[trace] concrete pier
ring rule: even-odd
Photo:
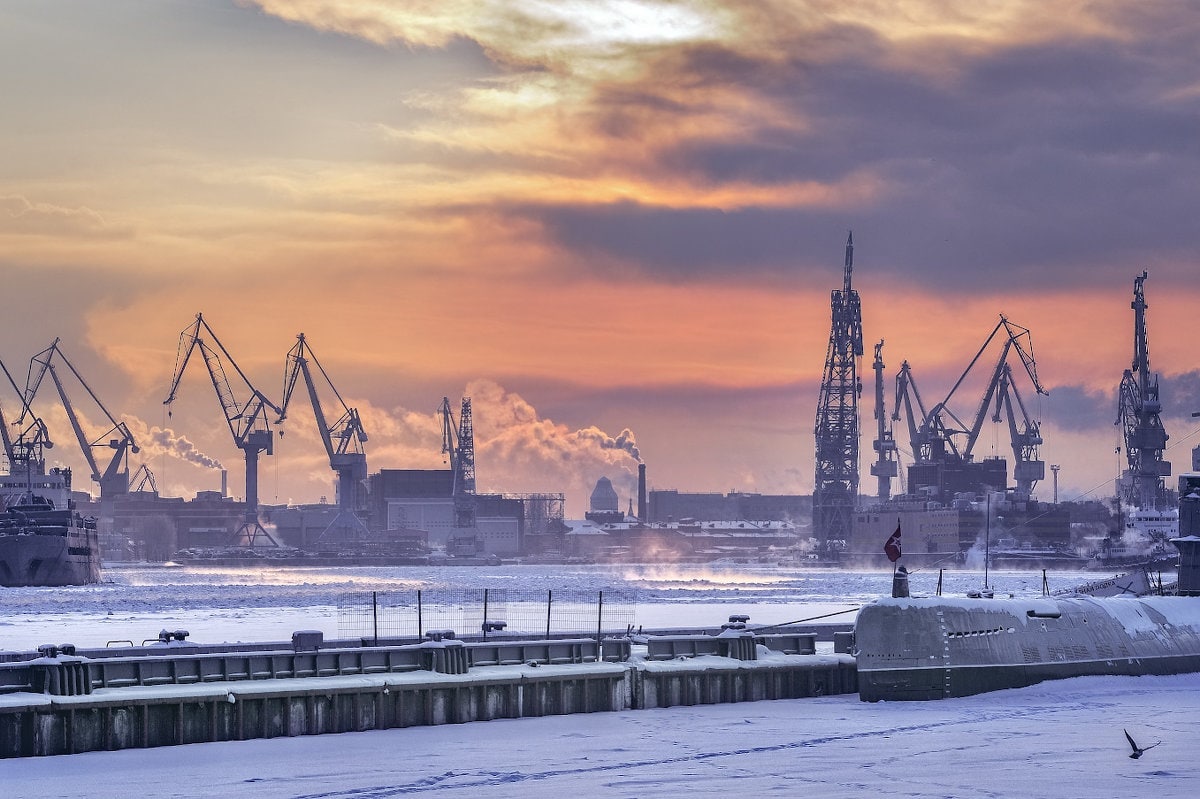
[[[239,645],[241,652],[174,641],[169,646],[83,652],[45,651],[26,659],[13,652],[0,663],[0,757],[32,756],[368,730],[577,713],[805,697],[858,691],[854,659],[846,654],[816,655],[811,636],[753,636],[750,632],[717,636],[666,636],[635,643],[628,639],[464,642],[449,640],[381,647],[348,646],[299,633],[287,644]]]

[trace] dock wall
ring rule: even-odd
[[[243,652],[222,652],[189,645],[179,652],[131,653],[106,657],[59,653],[0,664],[0,757],[20,757],[345,732],[567,714],[805,697],[857,691],[855,664],[849,655],[815,655],[812,640],[802,636],[742,636],[690,641],[680,635],[633,645],[628,639],[487,642],[434,641],[404,646],[315,649],[301,640],[303,650],[265,647]]]

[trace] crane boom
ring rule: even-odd
[[[133,434],[125,423],[114,418],[75,366],[60,348],[61,339],[57,338],[48,347],[31,358],[24,399],[28,405],[32,403],[46,375],[50,376],[83,455],[91,471],[91,479],[100,485],[102,502],[115,495],[127,493],[129,484],[128,454],[140,451]],[[64,364],[106,419],[110,427],[91,441],[84,431],[79,416],[54,363],[55,359]],[[115,450],[102,470],[94,454],[94,450],[101,447]]]
[[[368,439],[356,409],[348,407],[303,334],[297,336],[297,342],[288,353],[285,366],[283,394],[277,422],[284,422],[297,383],[302,378],[313,412],[319,433],[331,467],[338,474],[338,502],[341,513],[363,512],[366,508],[366,492],[367,464],[363,445]],[[344,412],[332,426],[328,423],[310,364],[314,365]]]
[[[194,351],[200,349],[210,378],[236,446],[244,451],[246,463],[246,510],[245,521],[235,534],[236,543],[255,547],[262,537],[273,546],[277,544],[258,521],[258,453],[273,454],[273,441],[267,408],[282,416],[282,410],[252,384],[217,337],[199,312],[194,323],[181,332],[175,372],[168,395],[163,404],[171,406],[175,400],[183,374]],[[248,396],[244,403],[238,401],[226,374],[223,361],[228,361],[246,388]],[[205,335],[216,345],[216,350],[206,342]]]

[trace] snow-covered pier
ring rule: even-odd
[[[729,630],[719,635],[679,635],[533,640],[506,638],[465,642],[434,630],[424,642],[375,645],[373,641],[325,641],[320,632],[298,631],[290,642],[205,646],[186,641],[186,633],[163,632],[159,641],[146,646],[77,650],[69,645],[42,647],[37,653],[0,653],[0,757],[18,757],[367,730],[576,713],[804,697],[857,692],[856,664],[850,654],[816,654],[814,633],[760,635],[744,630]]]

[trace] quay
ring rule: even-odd
[[[527,639],[503,636],[464,642],[451,631],[428,631],[423,641],[325,640],[320,631],[297,631],[290,642],[206,645],[189,642],[185,631],[164,631],[150,644],[82,650],[68,644],[42,646],[35,652],[0,652],[0,757],[8,758],[329,733],[553,715],[809,697],[858,692],[850,632],[834,631],[834,653],[816,653],[817,631],[756,633],[734,618],[717,635],[692,631],[618,637]]]

